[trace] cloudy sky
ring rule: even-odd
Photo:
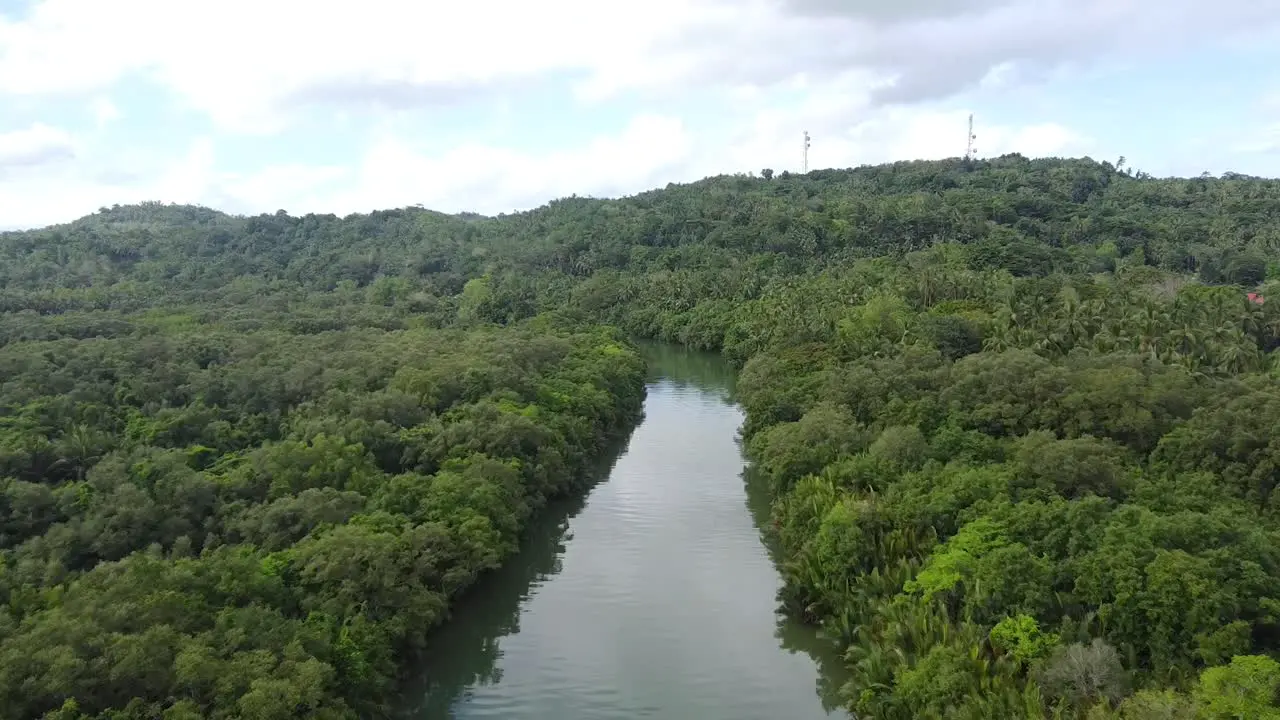
[[[104,205],[154,200],[205,204],[232,212],[352,212],[417,204],[446,211],[511,212],[568,194],[617,195],[720,173],[799,169],[803,130],[812,133],[812,168],[963,154],[967,113],[977,113],[979,154],[1127,156],[1131,166],[1160,175],[1228,171],[1280,175],[1280,0],[464,0],[326,0],[0,0],[0,229],[73,220]]]

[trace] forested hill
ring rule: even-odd
[[[973,273],[1004,271],[1018,278],[1111,272],[1124,267],[1154,281],[1158,269],[1212,283],[1261,283],[1280,243],[1280,182],[1239,176],[1155,179],[1089,160],[1031,160],[1015,155],[988,161],[913,162],[795,175],[723,176],[616,200],[562,199],[531,212],[488,218],[469,214],[452,216],[411,207],[340,218],[331,215],[234,217],[203,208],[154,204],[110,208],[72,223],[35,231],[0,234],[0,310],[57,313],[78,309],[133,310],[182,299],[204,305],[284,292],[356,292],[379,305],[413,305],[418,311],[452,313],[468,280],[479,279],[464,301],[479,318],[503,321],[548,308],[578,308],[635,332],[717,348],[735,321],[727,317],[745,301],[780,292],[787,279],[846,268],[855,260],[888,256],[935,272],[910,273],[918,283],[932,283],[941,264],[908,253],[941,246],[932,256]]]
[[[1092,160],[918,161],[840,171],[713,178],[617,200],[567,198],[530,212],[492,218],[406,209],[347,217],[229,216],[202,208],[151,205],[113,208],[64,226],[0,236],[0,705],[24,717],[343,717],[376,709],[400,655],[417,647],[461,586],[504,555],[525,519],[633,416],[639,397],[638,358],[616,331],[722,351],[739,366],[747,450],[775,491],[773,528],[784,562],[784,607],[818,624],[845,649],[852,676],[845,697],[862,718],[1280,718],[1280,508],[1280,446],[1271,438],[1280,416],[1280,181],[1234,176],[1160,180]]]
[[[683,271],[736,268],[749,274],[810,270],[857,258],[910,252],[948,241],[974,246],[967,263],[974,269],[1006,268],[1017,275],[1044,275],[1056,270],[1110,270],[1121,257],[1173,270],[1199,271],[1208,282],[1256,280],[1259,256],[1280,242],[1276,218],[1280,182],[1236,176],[1157,180],[1086,160],[1032,160],[1011,156],[989,161],[908,162],[846,170],[813,171],[807,175],[723,176],[618,200],[562,199],[534,211],[495,218],[444,214],[413,208],[337,218],[333,215],[232,217],[204,208],[155,204],[109,208],[70,224],[36,231],[0,234],[1,278],[7,291],[108,285],[121,280],[189,288],[212,288],[247,275],[327,289],[346,279],[363,286],[381,278],[404,277],[443,291],[457,291],[464,279],[498,268],[553,271],[579,277],[610,270]]]

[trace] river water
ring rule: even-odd
[[[769,514],[766,491],[746,477],[736,432],[744,418],[732,399],[734,374],[719,357],[664,345],[645,345],[651,373],[643,420],[599,472],[599,481],[586,496],[554,505],[532,523],[520,552],[459,600],[453,618],[435,634],[405,703],[403,717],[424,719],[587,720],[662,718],[697,720],[800,720],[847,717],[835,709],[839,658],[811,629],[791,623],[775,613],[779,578],[759,529]]]

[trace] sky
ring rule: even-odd
[[[1162,176],[1226,172],[1280,176],[1280,0],[483,0],[450,1],[341,0],[0,0],[0,228],[25,228],[70,221],[105,206],[151,200],[204,205],[235,213],[353,213],[418,204],[446,212],[512,213],[567,195],[616,196],[718,174],[802,169],[802,132],[811,134],[810,169],[959,156],[965,151],[967,117],[975,114],[978,155],[1092,156]]]

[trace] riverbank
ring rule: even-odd
[[[840,670],[833,648],[817,639],[813,629],[778,616],[776,597],[781,582],[759,531],[768,514],[768,488],[743,480],[743,460],[736,437],[743,415],[733,400],[734,372],[720,357],[647,342],[640,347],[650,366],[644,418],[588,495],[552,507],[531,526],[519,553],[477,585],[475,595],[433,637],[416,684],[406,696],[403,718],[589,718],[692,717],[727,720],[748,717],[796,719],[846,717],[835,708],[839,678],[822,673]]]

